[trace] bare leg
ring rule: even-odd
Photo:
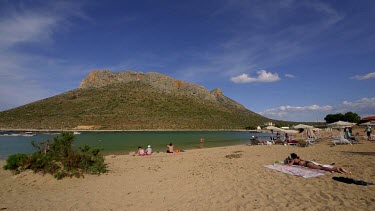
[[[349,172],[346,170],[340,167],[336,167],[332,168],[324,167],[318,165],[314,165],[316,164],[309,162],[311,163],[307,163],[307,167],[314,169],[316,169],[328,171],[332,171],[345,174],[349,174],[347,173],[351,174],[351,172]]]
[[[331,168],[324,167],[317,165],[316,165],[313,163],[309,162],[308,164],[307,162],[307,167],[308,167],[312,169],[316,169],[328,171],[335,171],[335,169],[336,169],[336,173],[337,171],[338,173],[337,168]]]
[[[346,174],[350,174],[351,176],[352,173],[348,171],[341,167],[340,167],[338,168],[337,168],[340,173]]]

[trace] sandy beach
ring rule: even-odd
[[[370,142],[361,139],[360,144],[352,145],[340,145],[331,147],[328,138],[316,144],[310,147],[301,147],[277,145],[258,145],[254,146],[244,145],[204,149],[189,150],[185,152],[175,154],[159,153],[144,157],[127,155],[107,156],[106,161],[109,166],[109,172],[100,176],[94,175],[87,175],[84,179],[68,178],[59,181],[48,175],[35,174],[29,171],[14,176],[10,171],[0,170],[0,210],[7,210],[250,210],[254,209],[265,210],[375,210],[375,186],[364,186],[339,182],[331,178],[335,176],[344,176],[375,183],[375,141]],[[335,163],[351,171],[353,175],[344,175],[337,173],[325,172],[323,176],[311,178],[303,178],[268,169],[263,165],[272,164],[278,160],[282,160],[293,152],[299,154],[305,160],[315,160],[321,163]],[[2,167],[6,161],[0,161]]]

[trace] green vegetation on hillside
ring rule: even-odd
[[[233,105],[235,102],[221,95],[217,102],[208,100],[201,99],[193,94],[189,95],[176,92],[167,93],[156,89],[149,85],[135,81],[136,82],[111,84],[100,88],[93,88],[77,89],[49,98],[6,111],[0,113],[0,128],[22,128],[45,129],[71,129],[81,125],[90,126],[94,126],[94,129],[156,129],[243,129],[247,127],[255,127],[271,120],[260,115],[238,106]]]

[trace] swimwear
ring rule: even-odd
[[[308,163],[311,163],[311,161],[305,161],[305,164],[303,166],[308,167]],[[293,165],[299,165],[300,162],[304,160],[300,160],[299,162],[293,162]],[[302,166],[302,165],[301,166]]]
[[[312,163],[309,161],[305,161],[305,167],[308,167],[308,163]]]

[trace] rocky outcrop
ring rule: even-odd
[[[161,91],[178,95],[192,95],[200,98],[204,100],[216,101],[240,108],[246,109],[243,106],[228,98],[223,95],[222,90],[218,88],[212,91],[207,90],[205,87],[201,86],[191,83],[179,80],[174,79],[168,76],[155,72],[144,73],[142,72],[137,72],[129,70],[122,72],[114,73],[108,70],[94,70],[84,79],[82,81],[79,88],[102,87],[110,84],[119,83],[127,83],[136,81],[141,82]]]

